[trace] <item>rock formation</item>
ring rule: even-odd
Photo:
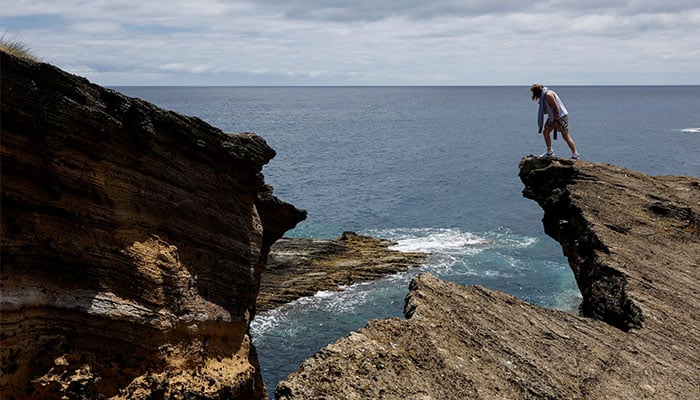
[[[20,60],[1,53],[2,270],[0,274],[1,368],[0,392],[3,399],[44,398],[134,398],[263,399],[266,395],[248,331],[267,254],[272,243],[306,216],[304,212],[275,198],[259,171],[276,153],[255,134],[226,134],[200,120],[160,109],[150,104],[92,84],[49,65]]]
[[[322,290],[340,290],[340,286],[364,282],[421,265],[426,261],[428,253],[401,252],[389,249],[393,242],[345,231],[338,239],[281,238],[273,245],[268,258],[267,267],[263,275],[256,309],[260,312],[271,309],[305,296],[310,296]]]
[[[341,397],[347,399],[609,399],[684,399],[700,397],[700,297],[700,179],[689,177],[653,177],[610,165],[576,161],[527,157],[520,164],[520,176],[525,185],[524,195],[537,201],[544,210],[545,231],[561,243],[584,297],[580,316],[549,310],[482,287],[462,287],[423,273],[411,282],[404,311],[406,319],[373,320],[364,328],[324,348],[278,385],[275,394],[280,399],[320,399]]]

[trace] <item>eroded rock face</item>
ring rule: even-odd
[[[520,165],[526,196],[537,200],[545,212],[545,231],[561,243],[584,295],[583,317],[546,309],[479,287],[463,287],[423,274],[413,279],[406,300],[405,319],[379,320],[325,348],[278,385],[275,394],[280,399],[319,399],[341,397],[347,399],[609,399],[674,399],[697,398],[700,394],[699,282],[700,244],[700,179],[689,177],[652,177],[610,165],[568,160],[525,158]]]
[[[263,139],[253,134],[228,135],[196,118],[182,116],[98,86],[46,64],[24,62],[2,53],[2,124],[1,141],[2,183],[2,267],[0,285],[2,379],[2,398],[96,398],[102,396],[120,398],[265,398],[265,392],[248,332],[269,246],[306,216],[304,212],[275,198],[259,171],[275,154]]]

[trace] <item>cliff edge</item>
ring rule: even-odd
[[[159,109],[151,104],[105,89],[47,64],[25,61],[0,53],[1,74],[2,268],[0,272],[1,390],[3,399],[40,398],[196,398],[200,399],[265,398],[265,390],[248,330],[269,248],[284,232],[306,217],[304,212],[274,197],[260,170],[276,153],[255,134],[226,134],[198,119]]]
[[[520,176],[525,186],[523,194],[543,206],[545,231],[561,243],[584,297],[580,316],[538,307],[505,294],[475,286],[466,287],[446,282],[425,273],[412,280],[404,309],[405,319],[374,320],[362,329],[322,349],[277,386],[277,399],[312,399],[341,397],[347,399],[517,399],[683,399],[700,397],[699,277],[700,251],[700,179],[692,177],[653,177],[611,165],[568,160],[527,157],[520,163]]]

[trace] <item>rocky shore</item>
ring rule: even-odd
[[[268,258],[267,269],[263,275],[257,303],[257,312],[266,311],[305,296],[310,296],[322,290],[341,290],[341,286],[374,280],[390,274],[403,271],[423,264],[429,255],[425,253],[401,252],[389,249],[393,242],[345,231],[338,239],[281,238],[273,245]]]
[[[265,399],[267,394],[248,332],[253,315],[297,298],[394,273],[423,263],[428,254],[393,252],[389,242],[347,232],[335,240],[280,239],[307,214],[275,197],[260,171],[276,153],[255,133],[227,134],[198,119],[179,115],[93,84],[46,64],[20,60],[0,52],[1,79],[0,157],[2,177],[2,266],[0,273],[0,392],[3,399],[45,398],[52,399]],[[479,286],[463,287],[423,273],[410,282],[402,318],[370,321],[366,327],[325,347],[277,386],[278,399],[683,399],[700,398],[700,272],[700,179],[693,177],[652,177],[606,163],[525,157],[519,166],[524,195],[542,206],[544,231],[560,243],[583,296],[580,316],[546,309]]]
[[[523,194],[543,207],[545,232],[561,243],[584,297],[580,316],[545,309],[504,294],[478,287],[462,287],[423,273],[411,282],[405,305],[405,318],[372,321],[364,328],[322,349],[280,384],[275,392],[278,399],[319,399],[341,397],[347,399],[610,399],[684,399],[700,397],[700,269],[700,179],[692,177],[652,177],[616,166],[578,161],[527,157],[520,163],[520,176],[525,186]]]

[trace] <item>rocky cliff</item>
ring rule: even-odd
[[[406,300],[404,319],[379,320],[325,348],[278,385],[275,395],[280,399],[312,399],[333,398],[356,399],[516,399],[683,399],[700,397],[700,294],[700,179],[691,177],[652,177],[610,165],[558,159],[540,159],[529,157],[520,162],[520,176],[525,185],[524,195],[537,201],[543,207],[545,231],[561,243],[584,297],[580,316],[545,309],[497,292],[478,287],[463,287],[423,274],[412,280]]]
[[[19,60],[1,53],[2,270],[0,276],[1,344],[2,375],[0,389],[3,399],[40,398],[265,398],[265,392],[248,332],[268,251],[273,242],[306,216],[304,212],[275,198],[259,171],[276,153],[255,134],[226,134],[200,120],[160,109],[150,104],[92,84],[49,65]]]

